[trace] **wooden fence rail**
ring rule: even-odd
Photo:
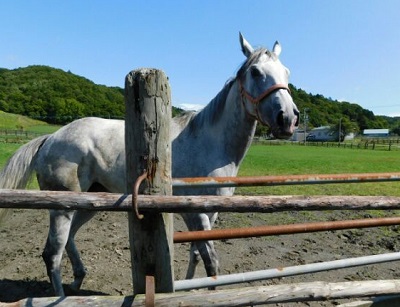
[[[22,144],[28,142],[28,141],[45,134],[45,133],[34,132],[30,131],[19,130],[1,129],[0,130],[0,142],[5,143],[17,143]]]
[[[138,195],[138,207],[140,213],[153,212],[184,213],[195,212],[262,212],[266,213],[297,210],[357,210],[380,209],[400,209],[400,197],[386,196],[233,196],[229,197],[221,196],[176,196]],[[74,210],[80,209],[98,211],[132,211],[132,195],[108,193],[90,193],[63,191],[10,190],[4,189],[0,191],[0,208],[29,209],[51,209]]]
[[[197,307],[204,306],[224,307],[231,306],[251,306],[306,301],[320,301],[355,298],[375,296],[378,295],[398,295],[400,292],[400,280],[377,280],[375,281],[322,282],[321,281],[292,284],[275,285],[211,291],[200,291],[187,293],[182,292],[163,294],[155,294],[155,307],[187,306]],[[0,307],[31,306],[39,307],[50,306],[64,307],[71,306],[83,306],[87,307],[102,306],[108,306],[112,307],[127,306],[137,307],[142,306],[146,306],[144,295],[121,297],[109,296],[69,297],[61,298],[57,297],[26,299],[13,303],[0,303]],[[370,306],[397,306],[399,299],[394,302],[395,298],[391,297],[388,305],[367,305]]]

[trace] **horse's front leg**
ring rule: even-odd
[[[61,271],[61,263],[63,252],[67,242],[69,234],[74,211],[54,210],[50,210],[50,224],[49,231],[45,247],[42,256],[46,265],[47,272],[53,287],[56,296],[65,296],[62,284]]]
[[[91,219],[95,214],[95,212],[85,211],[78,211],[74,217],[69,235],[68,241],[66,246],[66,250],[72,265],[73,269],[74,276],[74,280],[71,284],[70,287],[72,291],[77,292],[80,288],[83,282],[83,280],[86,275],[86,270],[76,247],[74,239],[76,234],[80,227]]]

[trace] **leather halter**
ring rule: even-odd
[[[241,80],[239,80],[239,89],[241,97],[242,103],[246,112],[257,120],[263,125],[267,125],[261,118],[259,112],[258,104],[265,98],[272,94],[274,92],[281,89],[287,90],[291,96],[291,92],[288,86],[284,84],[277,84],[273,85],[266,90],[255,98],[248,92],[244,89],[243,85]],[[255,105],[255,108],[256,114],[254,115],[248,112],[246,108],[244,98],[245,98],[254,105]]]

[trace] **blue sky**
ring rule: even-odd
[[[131,70],[142,67],[152,67],[162,69],[170,79],[173,104],[179,106],[190,104],[205,105],[218,93],[228,78],[232,77],[244,59],[240,49],[238,35],[240,30],[253,46],[272,47],[275,40],[279,40],[283,49],[280,60],[291,70],[291,83],[308,92],[358,104],[378,115],[400,116],[400,0],[336,0],[332,1],[296,0],[252,0],[171,0],[167,1],[151,0],[136,1],[132,0],[70,0],[66,1],[52,0],[13,0],[0,2],[0,67],[11,69],[33,65],[47,65],[83,76],[99,84],[123,87],[126,74]]]

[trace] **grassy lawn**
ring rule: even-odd
[[[46,134],[53,133],[58,130],[61,126],[53,125],[47,125],[40,124],[36,125],[33,125],[29,127],[28,131],[31,132],[42,134]]]
[[[352,149],[317,147],[312,147],[293,145],[281,145],[275,146],[257,145],[253,145],[250,149],[242,165],[239,176],[285,175],[310,174],[366,173],[383,172],[400,172],[399,162],[400,153],[393,151],[380,151],[357,149]],[[400,196],[400,182],[388,183],[339,184],[282,186],[276,187],[249,187],[237,189],[236,194],[293,195],[385,195]]]
[[[265,145],[252,145],[242,165],[239,176],[285,175],[306,174],[322,174],[355,173],[394,172],[399,172],[400,153],[395,151],[376,151],[372,150],[317,147],[292,145],[279,145],[275,146]],[[400,182],[386,182],[388,183],[334,184],[321,184],[266,187],[246,187],[237,189],[235,194],[250,195],[377,195],[400,196]],[[20,145],[0,143],[0,168],[4,166],[5,162]]]
[[[3,167],[6,162],[7,159],[21,146],[20,144],[8,143],[0,143],[0,169]]]

